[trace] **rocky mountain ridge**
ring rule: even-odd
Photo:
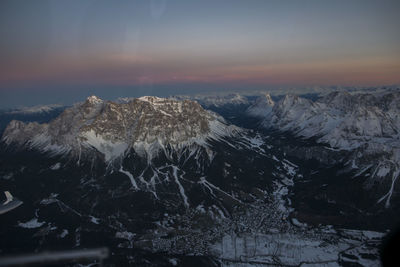
[[[265,93],[256,99],[255,102],[245,111],[250,115],[256,117],[265,117],[271,112],[273,107],[275,103],[272,99],[269,93]]]
[[[343,158],[348,162],[344,162],[349,170],[358,170],[360,174],[369,172],[369,178],[365,184],[365,188],[371,188],[376,181],[386,184],[380,191],[383,195],[378,201],[385,201],[387,208],[390,204],[390,199],[393,193],[396,181],[400,173],[400,92],[395,92],[372,94],[351,94],[344,92],[334,92],[314,102],[310,100],[293,95],[287,95],[278,102],[274,104],[271,110],[271,103],[264,98],[260,98],[257,104],[249,108],[248,115],[261,117],[261,125],[265,128],[272,128],[282,131],[290,132],[299,137],[313,139],[322,144],[326,144],[328,149],[339,151],[347,151],[350,156]],[[319,149],[314,149],[315,158],[319,158]],[[264,112],[259,110],[261,105],[265,105]],[[257,114],[250,111],[258,108]]]
[[[59,110],[65,108],[65,106],[58,104],[52,104],[48,105],[38,105],[30,107],[26,107],[15,109],[9,110],[4,112],[5,114],[16,115],[28,115],[39,114],[43,114],[51,112],[55,110]]]
[[[19,146],[26,146],[55,154],[71,153],[79,157],[82,151],[93,148],[103,154],[106,161],[116,159],[125,153],[128,149],[132,148],[138,153],[151,159],[154,154],[168,146],[176,150],[193,145],[205,147],[208,139],[217,139],[223,136],[230,136],[241,130],[237,127],[227,125],[222,117],[205,110],[196,102],[188,100],[180,101],[155,97],[143,97],[132,100],[126,103],[116,103],[109,101],[104,101],[92,95],[85,101],[65,110],[60,116],[48,123],[40,124],[34,122],[25,124],[19,121],[10,122],[3,134],[2,141],[8,144],[15,144]]]
[[[188,99],[197,101],[199,103],[205,107],[209,108],[212,107],[217,107],[215,108],[221,107],[227,105],[249,105],[250,101],[244,96],[238,93],[231,93],[233,94],[221,95],[197,95],[191,96],[181,95],[175,96],[172,98],[179,100],[188,100]]]

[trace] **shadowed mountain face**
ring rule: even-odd
[[[299,117],[289,115],[300,108],[302,114],[308,114],[308,109],[321,104],[302,99],[287,97],[275,104],[267,94],[252,105],[239,97],[232,97],[232,101],[217,101],[220,114],[229,114],[226,120],[215,113],[206,110],[194,101],[145,97],[117,102],[109,102],[93,97],[66,110],[48,123],[34,123],[11,122],[3,134],[0,152],[0,185],[25,202],[19,208],[2,216],[0,247],[2,253],[40,251],[45,249],[108,246],[113,253],[109,263],[117,265],[130,264],[149,266],[202,263],[206,266],[223,265],[235,265],[238,261],[293,265],[308,262],[318,264],[323,262],[342,263],[356,262],[368,266],[379,264],[377,247],[383,234],[366,230],[386,230],[396,221],[398,202],[394,189],[387,207],[385,201],[377,201],[377,195],[382,197],[390,183],[384,180],[367,188],[377,166],[373,166],[361,172],[361,162],[367,165],[368,157],[360,157],[355,162],[359,167],[349,166],[356,152],[366,156],[362,146],[349,150],[329,147],[318,140],[319,135],[301,139],[297,128],[282,127],[297,122]],[[236,122],[238,126],[228,125],[227,120]],[[263,107],[269,110],[263,115]]]

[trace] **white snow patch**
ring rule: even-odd
[[[52,193],[51,193],[49,197],[45,199],[41,200],[40,204],[43,205],[48,205],[54,203],[58,201],[57,198],[57,196],[60,194]]]
[[[85,132],[82,133],[82,136],[86,139],[85,143],[95,148],[105,156],[105,160],[108,161],[112,160],[123,155],[128,148],[130,146],[124,142],[122,142],[107,140],[103,137],[99,135],[92,130]]]
[[[381,166],[383,167],[379,167],[379,169],[376,173],[377,176],[380,177],[385,177],[388,173],[389,175],[390,169],[391,171],[390,167],[386,166]]]
[[[178,264],[178,260],[176,258],[173,258],[169,259],[169,261],[173,266],[177,266]]]
[[[24,223],[18,223],[18,227],[19,226],[23,228],[33,229],[34,228],[38,228],[45,224],[45,222],[39,222],[37,218],[35,218],[31,219],[31,220]]]
[[[203,214],[207,213],[206,212],[206,211],[203,205],[199,204],[201,205],[199,205],[196,207],[196,211],[198,211]]]
[[[393,172],[392,181],[391,186],[388,192],[388,193],[381,197],[378,201],[378,203],[382,202],[385,198],[386,199],[385,206],[387,208],[391,207],[390,206],[390,200],[394,189],[395,183],[399,176],[400,172],[400,170],[395,170],[397,171]]]
[[[93,216],[88,216],[90,217],[90,221],[93,223],[98,225],[99,223],[100,225],[100,219]]]
[[[61,165],[60,163],[57,163],[53,165],[49,168],[52,170],[56,170],[60,169]]]
[[[291,218],[291,220],[292,224],[298,227],[302,228],[307,227],[307,224],[306,223],[302,223],[295,218]]]
[[[172,166],[173,170],[173,175],[175,179],[175,181],[178,186],[179,190],[184,202],[184,205],[187,207],[189,207],[188,199],[186,195],[183,187],[179,180],[178,176],[177,175],[178,168],[176,166]]]
[[[205,177],[201,177],[199,183],[203,185],[210,190],[210,193],[215,197],[216,197],[212,189],[214,189],[228,196],[234,200],[240,203],[242,203],[241,201],[225,191],[216,186],[205,179]]]
[[[69,231],[66,229],[65,229],[60,233],[59,237],[62,238],[63,238],[68,235]]]
[[[134,189],[138,190],[140,188],[137,185],[137,184],[133,176],[130,172],[123,170],[123,169],[122,165],[119,171],[124,174],[128,176]]]
[[[296,168],[294,164],[289,164],[290,162],[286,160],[285,160],[280,163],[282,163],[284,168],[287,172],[289,176],[294,177],[296,174],[297,173]]]
[[[29,107],[25,107],[7,112],[7,114],[21,114],[28,115],[26,114],[44,113],[48,113],[58,108],[62,108],[64,106],[57,104],[52,104],[50,105],[40,105]]]

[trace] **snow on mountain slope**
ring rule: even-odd
[[[26,124],[19,121],[11,121],[4,132],[2,139],[6,144],[26,145],[39,150],[56,154],[62,154],[70,152],[79,157],[83,151],[94,148],[104,155],[105,161],[113,160],[123,155],[128,149],[132,148],[138,153],[151,159],[160,151],[169,147],[177,151],[192,145],[206,147],[209,140],[218,139],[224,136],[232,135],[241,130],[234,126],[228,126],[220,116],[205,110],[196,102],[187,100],[181,101],[148,96],[135,99],[126,103],[116,103],[99,99],[95,96],[91,96],[84,102],[67,109],[58,117],[49,123],[39,124],[34,122]]]
[[[270,126],[276,127],[282,130],[289,130],[295,132],[297,135],[308,138],[318,136],[320,142],[327,143],[336,148],[351,150],[369,143],[385,144],[400,147],[399,140],[400,122],[399,118],[400,114],[400,105],[398,104],[400,100],[400,93],[391,93],[387,95],[380,96],[376,96],[368,94],[352,95],[341,92],[335,92],[315,102],[292,95],[288,95],[281,101],[276,104],[271,114],[266,116],[262,124],[267,127]]]
[[[249,100],[244,96],[240,94],[236,93],[235,94],[219,95],[206,95],[184,96],[175,96],[174,98],[179,100],[188,99],[194,100],[206,107],[220,107],[226,105],[246,105],[250,104]]]
[[[263,115],[263,126],[268,127],[275,127],[281,130],[287,131],[291,131],[300,136],[308,138],[313,137],[318,137],[320,142],[327,143],[336,148],[351,150],[366,144],[371,143],[390,145],[396,147],[400,147],[399,139],[400,135],[400,92],[386,94],[378,96],[370,94],[361,94],[353,95],[343,92],[334,92],[315,102],[293,95],[286,95],[282,100],[275,104],[264,96],[258,99],[256,103],[249,108],[248,115],[259,116]],[[249,112],[257,109],[256,113]]]
[[[13,110],[6,112],[6,114],[13,114],[28,115],[37,114],[48,113],[54,110],[63,108],[63,106],[61,105],[56,104],[53,104],[49,105],[43,105],[28,107],[21,108]]]
[[[385,184],[391,184],[388,192],[379,201],[385,200],[387,208],[390,204],[390,200],[400,166],[400,91],[393,91],[388,93],[370,94],[351,94],[344,92],[334,92],[314,102],[294,95],[287,95],[280,101],[274,104],[270,111],[270,102],[263,99],[258,100],[265,105],[262,121],[262,125],[267,128],[271,127],[284,131],[289,131],[300,137],[307,138],[316,138],[318,142],[328,144],[333,148],[347,151],[353,155],[348,160],[348,165],[353,169],[369,167],[371,174],[365,186],[370,187],[378,177],[381,182],[386,180]],[[252,116],[258,116],[262,115],[261,109],[256,113],[247,113]],[[249,110],[255,109],[263,104],[252,105]]]

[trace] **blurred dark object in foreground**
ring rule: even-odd
[[[74,250],[54,252],[45,252],[33,254],[19,255],[4,257],[0,258],[0,266],[21,266],[38,265],[36,264],[45,265],[49,265],[53,266],[56,264],[61,264],[82,262],[95,261],[100,265],[98,266],[103,266],[103,260],[109,257],[109,252],[108,248],[99,248],[97,249],[88,249]]]
[[[382,243],[381,252],[381,259],[383,267],[399,267],[400,265],[400,227],[397,227],[386,235]]]

